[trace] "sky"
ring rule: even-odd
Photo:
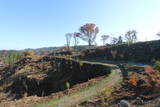
[[[126,31],[134,29],[138,32],[137,37],[138,35],[138,41],[145,41],[158,39],[156,33],[160,32],[160,0],[0,0],[0,50],[7,49],[7,50],[11,49],[15,49],[36,48],[58,46],[64,46],[66,43],[65,34],[68,33],[78,32],[79,27],[87,23],[94,23],[99,27],[100,31],[96,39],[98,45],[102,45],[101,35],[111,35],[116,37],[125,35]],[[87,43],[80,41],[80,44],[87,44]]]

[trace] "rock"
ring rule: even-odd
[[[26,92],[22,95],[24,97],[28,97],[28,93]]]
[[[135,107],[129,103],[129,102],[125,100],[121,100],[119,104],[118,103],[119,107]]]
[[[135,104],[139,105],[143,105],[144,102],[143,101],[140,97],[137,97],[135,103]]]

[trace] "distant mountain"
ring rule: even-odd
[[[33,50],[37,55],[45,55],[51,53],[55,51],[62,51],[64,48],[64,46],[59,46],[61,47],[46,47],[34,49],[30,49],[30,48],[23,50],[25,51],[29,50]],[[80,46],[76,46],[76,50],[78,51],[82,51],[80,50],[85,49],[89,46],[85,45],[78,45]],[[74,48],[72,45],[71,48]]]

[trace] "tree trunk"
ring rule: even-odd
[[[91,48],[91,40],[89,40],[88,44],[89,42],[89,48]]]

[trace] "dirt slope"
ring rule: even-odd
[[[113,71],[109,76],[110,77],[107,77],[96,85],[92,87],[90,87],[75,93],[70,94],[72,95],[67,95],[57,100],[54,100],[47,103],[49,104],[41,104],[34,107],[68,107],[72,106],[76,104],[78,104],[92,97],[97,95],[98,92],[102,92],[104,89],[113,87],[116,83],[120,82],[121,78],[118,72],[117,71],[117,70]]]
[[[43,56],[45,57],[35,59],[28,57],[30,58],[25,58],[17,62],[11,66],[6,67],[0,71],[0,105],[3,107],[10,107],[10,105],[14,105],[17,107],[24,107],[28,106],[30,102],[34,104],[36,104],[34,102],[38,103],[40,102],[36,99],[41,99],[40,101],[44,101],[50,99],[49,97],[45,97],[45,96],[49,96],[53,93],[58,93],[62,91],[63,94],[67,88],[66,84],[68,81],[71,88],[75,86],[75,85],[79,85],[85,83],[85,82],[89,84],[90,83],[89,81],[97,78],[110,75],[111,71],[110,69],[116,67],[108,64],[94,63],[93,63],[85,61],[79,61],[70,59],[48,56]],[[27,104],[22,106],[23,102],[25,104]],[[42,99],[41,98],[38,97],[42,97]],[[93,95],[88,95],[91,96]]]

